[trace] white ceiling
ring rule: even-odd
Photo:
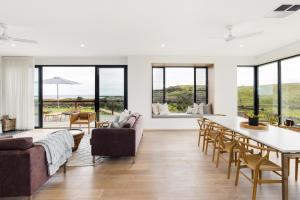
[[[184,55],[251,56],[258,55],[300,40],[300,11],[286,18],[280,19],[268,19],[263,17],[282,3],[300,3],[299,1],[265,0],[20,0],[0,0],[0,21],[11,25],[8,31],[11,36],[39,40],[38,45],[16,43],[15,48],[8,44],[0,44],[0,55],[24,55],[47,56],[93,56],[116,55],[120,56],[133,55]],[[221,40],[209,39],[213,36],[224,35],[226,32],[224,27],[229,24],[237,24],[233,30],[234,34],[238,35],[256,31],[263,31],[263,34],[252,38],[237,40],[227,43]],[[84,48],[79,47],[81,43],[85,44]],[[164,48],[160,47],[163,42]]]

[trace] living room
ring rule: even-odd
[[[75,2],[69,0],[40,2],[35,0],[24,2],[1,0],[0,15],[0,161],[0,199],[206,199],[295,199],[299,198],[298,167],[300,152],[300,145],[294,141],[300,140],[300,89],[299,85],[300,59],[300,28],[296,25],[299,20],[300,1],[285,0],[275,1],[189,1],[96,1],[92,0]]]

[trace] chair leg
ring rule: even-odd
[[[205,150],[205,147],[207,138],[206,138],[204,134],[203,141],[202,152],[206,151]]]
[[[299,163],[299,159],[298,156],[295,160],[295,181],[299,180],[298,179],[298,167]]]
[[[209,142],[207,138],[206,141],[206,145],[205,150],[205,154],[207,154],[208,148],[208,144]]]
[[[217,145],[215,141],[213,144],[213,149],[212,162],[214,162],[215,154],[216,149],[216,145]]]
[[[259,171],[259,180],[262,180],[262,171]],[[261,185],[261,182],[259,182],[259,185]]]
[[[231,170],[231,166],[233,157],[233,153],[229,153],[228,169],[227,174],[227,178],[230,179]]]
[[[235,186],[237,186],[239,181],[240,165],[241,163],[240,164],[240,160],[238,160],[237,167],[236,175]]]
[[[253,188],[252,195],[252,200],[256,200],[257,185],[258,184],[259,172],[257,171],[255,171],[254,176]]]
[[[218,168],[219,164],[220,150],[220,148],[217,148],[217,156],[216,160],[217,158],[216,163],[216,168]]]
[[[199,131],[198,144],[198,148],[200,144],[201,134],[201,128]]]
[[[92,160],[93,159],[92,161],[95,165],[96,158],[95,160],[95,156],[93,156]]]

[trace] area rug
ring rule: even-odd
[[[74,167],[80,167],[89,166],[93,166],[94,164],[92,160],[91,150],[90,141],[91,134],[89,134],[85,133],[84,137],[82,139],[77,151],[73,152],[73,153],[72,157],[68,160],[67,166]]]

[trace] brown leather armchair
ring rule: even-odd
[[[96,120],[96,113],[94,112],[79,112],[77,113],[72,113],[70,116],[70,129],[71,129],[73,124],[80,124],[78,125],[87,124],[88,126],[88,133],[90,133],[90,123],[95,122]]]

